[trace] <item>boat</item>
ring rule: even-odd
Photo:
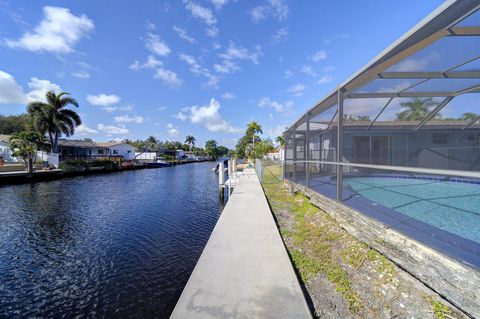
[[[146,163],[147,167],[167,167],[171,166],[171,163],[167,162],[164,158],[160,157],[155,157],[154,161]]]

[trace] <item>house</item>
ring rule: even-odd
[[[480,171],[480,124],[469,125],[469,121],[451,120],[432,120],[416,131],[417,121],[378,121],[372,127],[370,121],[345,121],[343,125],[343,142],[342,161],[350,163],[418,167],[426,167],[440,169],[469,170]],[[337,140],[335,123],[330,123],[331,127],[327,130],[328,122],[320,123],[311,124],[308,160],[332,162],[336,160],[336,150]],[[304,132],[300,126],[297,135],[297,159],[305,159],[305,137]],[[291,138],[287,147],[288,158],[291,159],[293,155],[293,147]]]
[[[111,141],[113,142],[95,142],[98,146],[106,148],[108,150],[108,154],[109,156],[118,157],[123,157],[124,160],[133,160],[135,157],[135,147],[132,146],[125,142],[115,142]]]
[[[62,139],[58,139],[58,151],[60,155],[60,160],[63,161],[67,160],[90,159],[108,157],[109,153],[108,148],[88,139],[84,140]]]
[[[91,140],[80,140],[60,139],[58,143],[59,147],[60,161],[71,160],[76,160],[80,159],[87,160],[106,158],[129,160],[133,160],[135,155],[135,148],[127,143],[123,142],[95,142]]]
[[[13,163],[18,163],[19,161],[18,159],[12,156],[12,149],[11,151],[9,140],[10,142],[10,136],[8,135],[0,135],[0,156],[6,164]]]

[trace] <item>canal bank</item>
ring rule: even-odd
[[[27,171],[21,170],[23,171],[14,170],[0,171],[0,185],[8,185],[38,182],[50,181],[68,177],[86,176],[100,174],[106,174],[132,170],[151,169],[156,169],[161,167],[149,166],[144,163],[141,164],[125,166],[121,165],[116,165],[108,167],[92,167],[75,170],[52,169],[40,170],[35,171],[30,176]],[[215,162],[213,161],[202,160],[198,161],[169,161],[170,166],[174,166],[188,164],[207,162]]]
[[[312,318],[308,306],[276,226],[256,173],[253,169],[246,169],[242,174],[218,221],[212,234],[170,318]]]

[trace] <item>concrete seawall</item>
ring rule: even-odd
[[[253,169],[247,169],[241,177],[222,214],[170,318],[311,318],[311,314],[280,236],[258,179]]]

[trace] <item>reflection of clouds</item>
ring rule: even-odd
[[[388,98],[380,98],[376,99],[351,99],[345,100],[344,105],[344,114],[359,116],[364,116],[369,115],[367,116],[373,117],[377,115],[383,107],[388,101]]]
[[[418,57],[415,55],[400,62],[392,66],[388,71],[400,72],[413,71],[422,71],[429,70],[429,67],[434,63],[440,60],[440,54],[434,51],[425,56],[420,56]]]
[[[396,93],[408,88],[421,80],[417,79],[377,79],[372,81],[360,88],[354,91],[360,93]]]
[[[480,46],[480,37],[476,36],[456,36],[452,37],[445,37],[439,40],[422,50],[408,57],[387,69],[386,72],[392,71],[399,72],[404,72],[409,71],[413,72],[432,71],[444,72],[451,68],[456,66],[476,57],[478,54],[478,49]]]

